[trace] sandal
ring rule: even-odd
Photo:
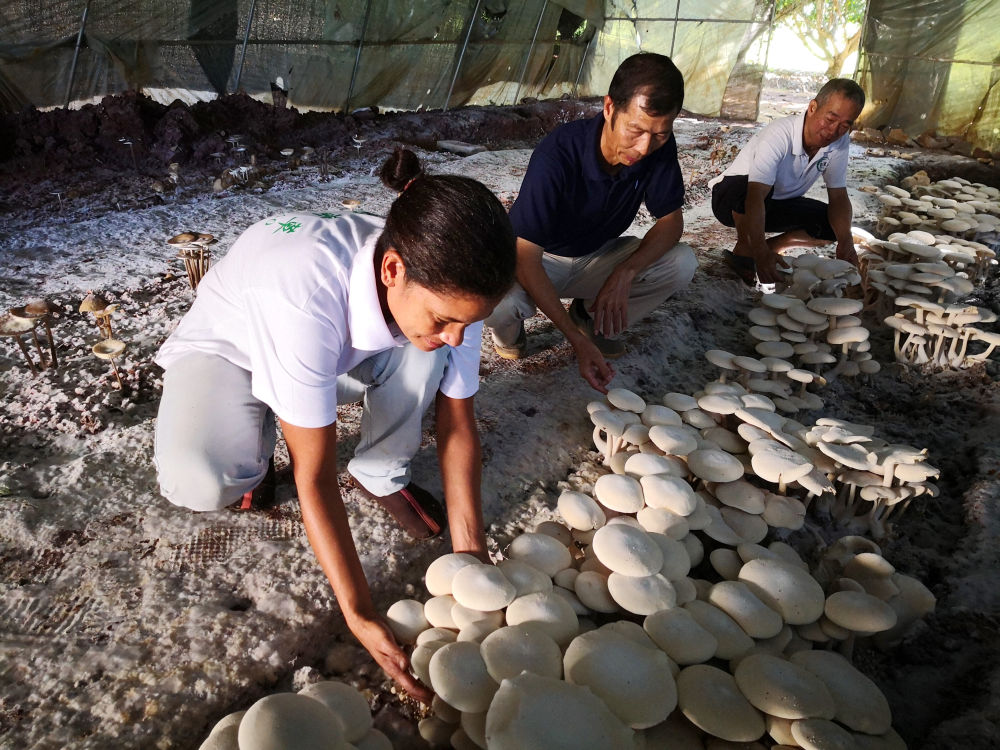
[[[377,501],[411,537],[417,540],[424,540],[432,538],[440,534],[447,524],[445,511],[440,502],[429,492],[411,482],[404,488],[386,496],[375,496],[359,484],[359,489],[368,497]]]
[[[756,270],[753,258],[746,256],[739,256],[728,250],[722,253],[726,264],[743,282],[747,286],[754,287],[756,283]]]

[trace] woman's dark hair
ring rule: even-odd
[[[620,64],[611,81],[608,94],[614,104],[615,114],[626,109],[633,98],[638,95],[645,95],[647,99],[644,109],[647,114],[654,117],[677,114],[682,106],[684,95],[684,83],[682,75],[669,57],[655,53],[638,53],[627,58]]]
[[[477,296],[491,300],[501,298],[513,285],[516,258],[514,233],[505,209],[497,198],[481,183],[471,178],[448,175],[429,175],[424,172],[416,156],[409,150],[397,148],[381,168],[380,177],[385,185],[399,194],[390,208],[383,231],[376,244],[375,260],[378,264],[387,249],[393,248],[402,258],[409,279],[434,292]]]

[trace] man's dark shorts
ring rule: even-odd
[[[802,197],[780,200],[773,199],[773,186],[764,200],[765,214],[765,233],[779,233],[801,229],[814,238],[835,241],[836,236],[829,222],[828,213],[828,204],[818,200]],[[744,214],[748,183],[747,175],[725,176],[719,183],[713,185],[712,198],[712,207],[714,215],[723,224],[731,227],[735,225],[732,212]]]

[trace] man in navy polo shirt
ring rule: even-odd
[[[852,206],[846,190],[847,167],[850,143],[849,133],[865,104],[865,93],[853,79],[835,78],[823,85],[804,113],[778,119],[756,133],[724,172],[710,182],[713,212],[720,222],[737,230],[737,241],[733,251],[726,253],[726,260],[748,285],[753,285],[755,277],[764,284],[777,281],[776,264],[788,266],[780,257],[781,251],[793,247],[819,247],[836,241],[836,257],[858,264],[851,231]],[[822,174],[827,189],[828,203],[803,196]],[[778,233],[766,239],[765,232]]]
[[[663,301],[689,283],[698,265],[692,249],[678,241],[683,231],[682,207],[684,192],[672,127],[683,101],[683,77],[668,57],[642,52],[623,61],[613,78],[600,115],[562,125],[542,140],[533,153],[518,196],[509,214],[517,237],[517,284],[485,322],[492,330],[495,349],[502,358],[519,359],[525,355],[527,341],[523,321],[540,309],[562,332],[573,346],[581,375],[594,389],[604,392],[614,373],[606,360],[624,355],[625,345],[619,337],[629,324],[645,317]],[[630,227],[643,201],[656,221],[643,237],[620,236]],[[560,299],[567,297],[574,298],[567,312]]]

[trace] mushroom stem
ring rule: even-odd
[[[118,383],[119,390],[124,390],[124,385],[120,375],[119,371],[115,362],[113,358],[108,358],[111,364]]]
[[[36,328],[31,328],[31,334],[34,345],[39,357],[40,363],[40,369],[45,369],[45,359],[41,345],[37,335]]]
[[[58,364],[56,347],[50,324],[46,316],[43,320],[43,324],[45,328],[48,339],[51,358],[51,366],[54,370],[58,368]]]
[[[21,339],[20,336],[14,336],[15,341],[22,352],[32,373],[37,373],[38,369],[31,358],[30,352],[25,344]]]

